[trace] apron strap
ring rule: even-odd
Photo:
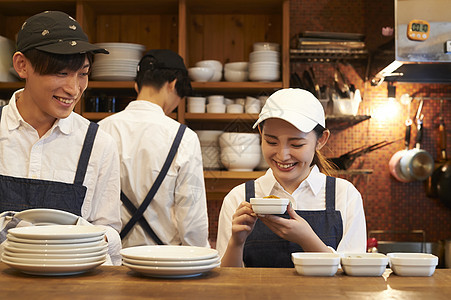
[[[99,125],[93,122],[91,122],[88,128],[85,138],[82,150],[80,156],[74,181],[74,184],[82,185],[85,177],[88,164],[91,154],[94,142],[98,129]]]
[[[186,125],[180,124],[178,131],[170,149],[169,153],[160,172],[147,195],[137,210],[133,213],[132,217],[124,227],[120,233],[121,240],[125,237],[140,218],[142,218],[144,212],[147,208],[150,203],[153,199],[161,184],[166,175],[173,160],[176,154],[182,138],[186,128]]]
[[[156,234],[151,227],[145,218],[141,217],[138,221],[141,226],[143,229],[148,235],[150,237],[159,245],[164,245],[164,244],[161,240]],[[131,201],[127,198],[125,194],[121,191],[121,200],[127,210],[131,215],[135,214],[137,210],[136,208]]]
[[[250,199],[255,197],[255,187],[254,180],[250,180],[245,183],[245,193],[246,201],[249,202],[250,202]]]
[[[2,110],[4,106],[0,106],[0,121],[1,119]]]
[[[325,190],[326,196],[326,211],[335,211],[335,204],[336,184],[336,179],[335,177],[327,176],[326,179],[326,192]]]

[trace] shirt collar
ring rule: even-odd
[[[326,175],[320,172],[318,166],[314,165],[310,173],[306,179],[299,185],[295,192],[304,186],[307,185],[316,196],[320,191],[323,185]],[[271,195],[274,190],[284,190],[282,186],[276,180],[271,169],[268,169],[264,176],[259,178],[258,182],[260,186],[260,190],[262,191],[264,195]]]
[[[8,130],[14,130],[18,128],[22,124],[27,123],[20,114],[17,108],[17,101],[16,96],[24,90],[20,89],[13,94],[9,102],[8,107],[11,109],[8,109],[6,117],[7,119],[7,124]],[[62,133],[66,134],[70,134],[73,129],[73,121],[71,117],[72,113],[67,118],[61,119],[57,119],[50,130],[52,131],[58,128]]]
[[[128,110],[141,110],[139,111],[145,110],[157,112],[162,114],[165,115],[163,109],[158,105],[149,101],[145,100],[139,100],[139,99],[130,102],[125,109]]]

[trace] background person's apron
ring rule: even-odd
[[[81,216],[81,209],[85,196],[87,188],[83,184],[94,141],[98,128],[96,123],[91,122],[88,128],[79,160],[73,184],[46,180],[23,178],[0,175],[0,212],[9,211],[20,211],[33,208],[47,208],[63,210]],[[0,107],[0,118],[1,120],[2,107]]]
[[[289,268],[294,267],[291,258],[291,253],[296,252],[303,252],[302,247],[295,243],[282,239],[268,228],[261,220],[257,219],[256,223],[253,230],[246,240],[244,247],[243,260],[246,267],[274,267]],[[327,176],[326,181],[326,210],[316,211],[308,211],[296,210],[296,213],[306,220],[317,235],[326,245],[336,249],[343,235],[343,228],[342,219],[340,211],[335,210],[335,184],[336,178]],[[246,201],[250,203],[250,198],[255,197],[255,191],[254,180],[246,182]],[[287,212],[280,216],[289,219],[290,217]]]
[[[182,138],[186,129],[186,125],[180,124],[178,131],[175,137],[165,161],[161,170],[145,198],[138,208],[136,208],[126,195],[121,190],[121,200],[126,209],[132,216],[131,218],[123,228],[120,233],[121,239],[124,239],[135,225],[138,221],[142,228],[155,243],[159,245],[164,245],[164,244],[154,231],[143,215],[146,210],[153,199],[165,177],[166,177],[169,168],[173,161],[178,149]]]

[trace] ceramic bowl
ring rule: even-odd
[[[244,62],[236,62],[226,63],[224,66],[224,72],[229,71],[227,70],[242,71],[247,71],[248,69],[249,64],[250,63],[242,61]]]
[[[347,275],[354,276],[381,276],[387,268],[388,261],[388,257],[386,255],[379,253],[353,253],[347,254],[345,253],[341,259],[341,263],[343,270]]]
[[[251,154],[257,153],[261,153],[261,146],[258,144],[245,144],[243,145],[233,145],[222,147],[221,146],[221,151],[224,153],[235,153],[239,154],[244,153],[253,153]]]
[[[210,80],[213,76],[214,74],[214,70],[213,68],[203,67],[193,67],[188,69],[188,72],[189,76],[193,81],[198,82],[206,82]]]
[[[238,70],[232,70],[226,69],[224,72],[224,79],[229,82],[239,82],[248,81],[249,77],[249,73],[246,69],[246,71]]]
[[[289,202],[289,199],[285,198],[251,198],[250,201],[253,211],[257,214],[284,214],[286,211],[287,206]]]
[[[224,132],[221,130],[195,130],[195,132],[198,136],[201,145],[210,146],[219,146],[219,136]]]
[[[187,102],[188,106],[190,104],[200,104],[205,105],[206,103],[206,97],[187,97]]]
[[[210,103],[206,105],[207,114],[208,113],[225,113],[226,111],[226,106],[225,104],[217,103]]]
[[[199,61],[194,65],[197,67],[207,67],[215,69],[217,71],[218,71],[222,72],[223,66],[221,62],[217,60],[201,60],[203,61]]]
[[[260,145],[260,135],[257,133],[232,132],[225,132],[220,135],[219,140],[219,141],[221,148],[224,148],[228,146],[239,145]]]
[[[229,104],[228,106],[227,104],[226,111],[228,113],[237,113],[239,114],[244,112],[244,107],[240,104]]]
[[[222,164],[230,171],[245,171],[249,172],[253,170],[260,162],[261,154],[259,153],[247,153],[225,152],[221,151],[220,155]]]
[[[431,276],[435,271],[435,269],[438,264],[438,257],[432,254],[422,253],[388,253],[389,263],[390,267],[395,274],[401,276]]]
[[[205,113],[206,106],[204,104],[200,104],[194,103],[192,104],[188,104],[187,107],[187,112],[192,113]]]
[[[296,252],[292,254],[292,260],[295,266],[296,271],[299,275],[312,276],[334,276],[338,270],[338,266],[340,262],[340,255],[337,253],[329,253],[307,252]]]
[[[222,95],[211,95],[207,97],[207,103],[209,104],[216,103],[225,104],[225,97]]]

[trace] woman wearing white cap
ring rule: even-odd
[[[331,132],[325,126],[325,118],[322,105],[310,92],[300,89],[282,89],[271,95],[267,100],[254,127],[258,126],[262,139],[262,153],[270,168],[264,176],[236,187],[226,196],[223,202],[219,218],[217,248],[222,257],[222,266],[273,267],[293,267],[291,253],[300,251],[311,252],[366,252],[366,226],[361,195],[353,185],[346,180],[329,176],[330,165],[319,151],[327,142]],[[253,211],[248,199],[255,197],[263,197],[273,195],[282,198],[288,198],[290,203],[284,216],[269,215],[257,216]]]

